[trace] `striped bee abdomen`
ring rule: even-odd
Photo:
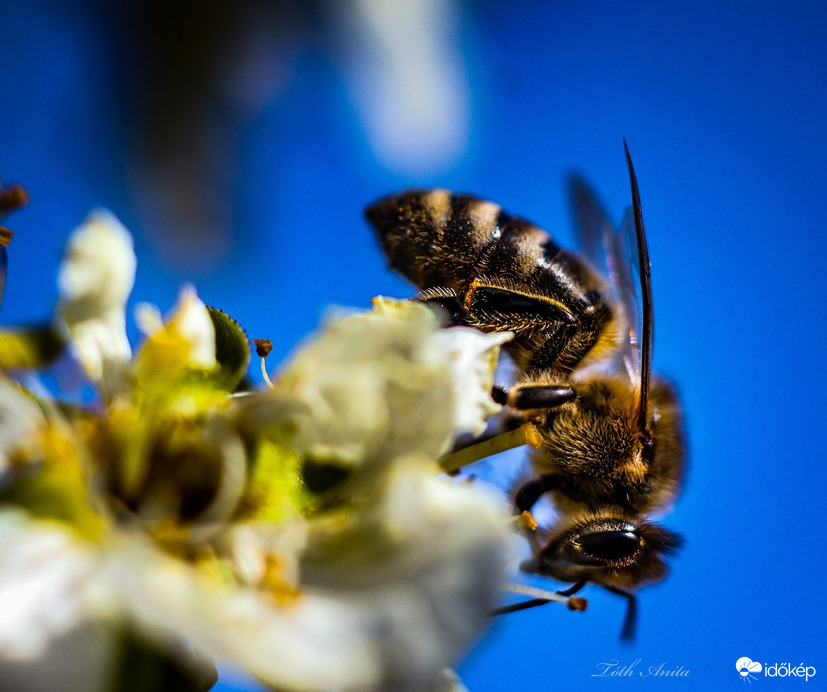
[[[421,289],[449,288],[461,305],[461,322],[488,331],[514,331],[516,335],[510,350],[523,371],[557,370],[571,371],[594,345],[612,319],[612,312],[605,297],[605,283],[579,256],[559,247],[547,232],[521,218],[509,215],[494,203],[441,189],[408,191],[382,199],[366,209],[366,216],[376,229],[386,258],[392,267]]]

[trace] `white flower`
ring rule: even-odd
[[[507,511],[475,489],[439,475],[436,461],[462,430],[477,429],[496,407],[489,397],[500,336],[488,337],[463,328],[444,335],[428,308],[407,302],[379,301],[376,310],[334,322],[295,356],[271,391],[233,399],[191,370],[215,365],[214,334],[209,314],[192,289],[186,289],[165,325],[157,314],[143,309],[140,320],[149,335],[123,381],[125,397],[104,402],[101,413],[57,421],[39,486],[51,493],[53,479],[65,479],[66,525],[0,509],[0,666],[34,661],[84,631],[136,632],[173,658],[188,649],[245,670],[277,689],[335,689],[343,692],[420,691],[447,684],[442,670],[456,661],[487,623],[507,570]],[[335,463],[346,478],[340,485],[315,491],[298,478],[314,463]],[[199,501],[197,514],[182,513],[188,491]],[[75,657],[105,667],[99,655]],[[110,476],[86,476],[100,466]]]
[[[455,27],[460,21],[460,4],[451,2],[428,2],[360,0],[356,2],[332,4],[347,23],[342,32],[348,39],[350,64],[345,72],[366,133],[379,160],[396,173],[407,175],[444,171],[460,158],[468,141],[470,104],[469,89]]]
[[[98,621],[132,628],[171,650],[189,641],[199,653],[242,668],[278,689],[335,689],[344,691],[423,690],[435,683],[442,669],[454,661],[476,638],[497,598],[505,568],[504,523],[496,504],[473,490],[430,475],[422,464],[412,461],[395,466],[385,479],[387,487],[364,517],[351,517],[344,528],[321,527],[302,564],[302,585],[298,598],[280,603],[263,590],[223,583],[179,560],[163,554],[139,536],[121,532],[102,545],[86,544],[62,529],[8,512],[0,513],[0,602],[5,616],[0,621],[0,668],[11,660],[32,659],[64,635]],[[282,550],[301,549],[303,542],[289,540]]]
[[[134,283],[136,263],[131,236],[115,217],[107,210],[95,210],[70,236],[58,276],[59,299],[59,312],[69,332],[76,355],[91,379],[99,383],[106,377],[111,378],[111,385],[116,388],[122,385],[124,365],[131,359],[131,349],[126,335],[125,306]]]

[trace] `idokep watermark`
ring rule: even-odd
[[[762,664],[747,657],[741,657],[736,662],[736,668],[743,681],[751,682],[761,677],[770,678],[801,678],[806,682],[816,675],[815,667],[802,663],[797,666],[786,663]]]
[[[690,676],[690,670],[681,665],[675,666],[670,666],[665,662],[649,665],[643,665],[640,657],[630,663],[623,665],[618,659],[597,663],[597,673],[592,673],[590,677],[686,677]]]

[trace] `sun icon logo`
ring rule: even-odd
[[[754,662],[750,659],[746,657],[742,657],[737,660],[736,664],[736,668],[743,681],[747,681],[751,683],[753,679],[757,679],[754,674],[760,673],[762,670],[762,665],[758,662]]]

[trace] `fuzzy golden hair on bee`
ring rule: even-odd
[[[582,476],[594,481],[603,481],[609,485],[620,483],[640,484],[646,472],[635,414],[636,399],[633,392],[618,378],[600,377],[577,387],[577,400],[560,407],[548,415],[551,420],[539,428],[543,439],[542,448],[533,457],[534,467],[541,473],[556,471],[568,476]]]

